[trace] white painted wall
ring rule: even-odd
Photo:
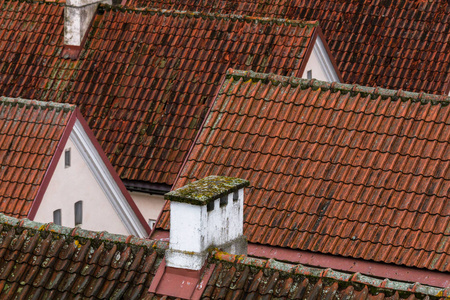
[[[322,81],[333,82],[340,82],[336,71],[332,63],[324,45],[320,37],[317,38],[303,74],[302,73],[302,78],[307,79],[308,70],[312,70],[312,78],[314,78]]]
[[[62,226],[74,227],[74,203],[83,199],[83,222],[81,228],[97,231],[106,231],[119,234],[129,234],[126,228],[114,209],[86,163],[72,140],[74,132],[72,132],[64,148],[65,149],[71,148],[71,166],[66,168],[64,160],[64,151],[61,156],[34,220],[40,222],[53,222],[53,211],[57,209],[61,209],[62,219]]]
[[[220,207],[220,199],[214,200],[214,210],[208,212],[206,205],[201,206],[171,201],[170,222],[170,248],[166,253],[166,260],[167,266],[179,268],[198,270],[203,266],[206,255],[205,252],[210,246],[220,246],[236,240],[243,235],[243,215],[244,189],[238,190],[238,201],[233,201],[233,193],[228,195],[228,204]],[[241,253],[233,253],[232,249],[229,253],[236,254]]]
[[[134,201],[136,205],[148,223],[149,219],[156,220],[158,217],[164,205],[165,201],[163,195],[152,195],[144,193],[138,192],[129,192]]]

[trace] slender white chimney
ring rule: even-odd
[[[166,252],[166,265],[170,267],[194,270],[200,270],[206,260],[209,248],[216,247],[232,254],[247,254],[247,242],[243,234],[243,220],[244,188],[250,184],[247,180],[236,178],[216,176],[210,176],[187,185],[179,189],[166,194],[165,199],[171,200],[170,221],[170,241],[169,248]]]
[[[66,51],[63,51],[63,56],[67,56],[71,58],[76,58],[81,50],[82,45],[96,12],[99,3],[103,2],[104,3],[111,4],[113,0],[66,0],[66,4],[64,10],[64,44]]]

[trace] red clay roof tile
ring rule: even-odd
[[[307,47],[311,46],[317,22],[301,22],[233,16],[152,10],[139,11],[107,6],[100,6],[79,59],[75,61],[61,58],[63,42],[63,6],[58,4],[33,2],[3,1],[0,17],[2,29],[0,35],[0,89],[5,96],[31,98],[46,101],[65,102],[75,104],[79,107],[106,153],[122,179],[146,181],[155,183],[172,184],[218,88],[223,74],[229,66],[263,72],[270,72],[297,76]]]
[[[247,192],[245,206],[245,233],[250,242],[319,252],[441,271],[450,271],[450,248],[445,241],[449,238],[450,210],[447,191],[450,187],[449,126],[447,119],[450,112],[449,99],[438,96],[370,88],[353,85],[332,84],[264,74],[232,71],[225,80],[204,126],[176,185],[180,187],[193,180],[212,175],[239,177],[250,180],[251,186]],[[169,229],[167,204],[158,224],[160,228]]]
[[[22,217],[27,216],[37,195],[38,189],[43,180],[48,167],[63,133],[75,107],[70,105],[65,105],[35,101],[0,97],[0,203],[0,212],[13,216]]]
[[[450,53],[448,43],[450,23],[449,17],[450,7],[447,1],[443,0],[430,2],[414,0],[402,1],[344,1],[338,2],[330,0],[308,1],[301,0],[283,1],[272,1],[252,0],[243,1],[227,0],[205,1],[184,0],[180,1],[162,0],[128,0],[125,5],[129,7],[153,7],[153,8],[238,14],[251,16],[311,20],[318,20],[345,82],[364,85],[440,94],[448,94],[450,90],[448,57]]]

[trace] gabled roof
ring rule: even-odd
[[[174,1],[170,0],[127,0],[126,6],[149,7],[222,13],[230,13],[262,17],[269,17],[293,19],[318,20],[345,82],[394,89],[441,94],[448,94],[450,90],[450,46],[449,42],[450,20],[450,6],[447,0],[427,1],[416,0],[396,1],[372,0],[374,1],[294,0],[281,1],[249,0],[242,1],[230,0],[200,1],[192,0]]]
[[[0,212],[17,217],[27,217],[39,191],[59,143],[72,115],[74,114],[75,106],[66,104],[49,103],[19,99],[0,97]]]
[[[141,239],[135,237],[88,231],[77,228],[73,229],[52,224],[45,224],[24,220],[20,220],[0,214],[0,235],[2,243],[0,254],[0,297],[6,299],[21,298],[46,299],[50,298],[63,299],[81,298],[96,299],[154,299],[154,295],[147,292],[168,247],[167,243]],[[252,296],[271,298],[282,297],[286,299],[297,299],[302,296],[312,299],[327,299],[332,296],[341,296],[347,299],[413,299],[444,299],[450,291],[423,285],[377,279],[357,274],[346,274],[329,269],[325,270],[267,260],[231,255],[221,252],[215,252],[208,263],[214,266],[214,270],[201,297],[207,299],[222,299],[226,296],[236,299],[247,299]],[[157,300],[162,297],[166,299],[164,295],[156,295]]]
[[[4,7],[0,13],[0,90],[3,95],[77,104],[101,145],[122,179],[141,181],[171,185],[175,178],[212,100],[228,67],[299,76],[302,72],[318,31],[317,22],[308,22],[159,10],[136,10],[100,5],[79,58],[75,61],[62,58],[63,40],[63,6],[59,4],[1,0],[0,4]]]
[[[295,78],[240,71],[229,71],[207,119],[174,188],[209,175],[217,175],[243,178],[250,180],[251,186],[246,195],[244,232],[249,242],[337,255],[448,272],[450,268],[450,246],[449,239],[450,201],[448,193],[450,186],[450,99],[446,97],[342,84],[303,80]],[[167,204],[157,226],[164,229],[169,229]]]
[[[12,216],[34,219],[46,192],[66,143],[70,136],[81,153],[84,161],[96,180],[93,184],[98,184],[128,231],[137,235],[147,236],[150,229],[123,184],[118,177],[80,113],[74,105],[15,98],[0,97],[0,212]]]

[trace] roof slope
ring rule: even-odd
[[[52,224],[45,224],[24,220],[20,220],[0,214],[0,298],[5,299],[149,299],[161,298],[148,293],[151,283],[168,247],[167,243],[111,234],[105,232],[99,233],[77,228],[73,229]],[[357,274],[348,274],[339,272],[283,263],[272,260],[264,260],[218,252],[213,254],[209,263],[215,264],[215,268],[202,295],[202,299],[224,299],[225,294],[234,299],[246,299],[253,296],[270,298],[297,299],[302,296],[306,299],[330,299],[332,295],[348,299],[424,299],[442,299],[448,295],[450,291],[423,285],[377,279]]]
[[[269,1],[263,0],[223,0],[207,1],[185,0],[178,1],[166,0],[128,0],[126,6],[142,6],[184,10],[230,13],[263,17],[314,20],[318,20],[345,82],[371,86],[377,86],[394,89],[441,94],[448,94],[450,90],[450,44],[448,43],[450,34],[450,5],[447,0],[429,1],[416,0],[396,1],[375,0],[371,1],[347,1],[325,0],[308,1],[302,0]]]
[[[63,38],[63,6],[57,4],[0,0],[3,9],[0,13],[1,34],[0,39],[0,90],[3,95],[77,104],[101,145],[122,179],[147,181],[153,183],[172,184],[184,158],[228,67],[287,75],[299,75],[306,55],[315,35],[317,22],[302,22],[156,10],[126,10],[103,5],[98,10],[79,60],[75,61],[61,58]]]
[[[164,249],[167,245],[135,238],[105,233],[98,233],[77,228],[73,229],[51,224],[45,224],[11,218],[0,214],[0,236],[1,240],[0,261],[0,298],[5,299],[75,299],[79,298],[100,299],[140,299],[145,296],[155,271],[163,257],[163,253],[155,248]]]
[[[350,274],[343,273],[328,269],[320,269],[279,262],[271,259],[267,260],[258,259],[242,256],[236,256],[221,252],[214,253],[212,261],[217,265],[202,296],[206,299],[302,299],[404,299],[420,299],[427,297],[444,299],[450,291],[417,284],[379,279],[362,275],[358,273]]]
[[[448,191],[450,187],[450,100],[445,97],[341,84],[333,84],[272,75],[235,71],[231,71],[221,88],[210,114],[175,187],[180,187],[191,181],[210,175],[218,175],[249,179],[251,186],[246,195],[244,232],[250,242],[338,255],[442,271],[450,271],[450,201]],[[169,229],[167,206],[157,226]]]
[[[20,217],[27,216],[36,197],[41,184],[62,136],[75,107],[70,105],[1,97],[0,99],[0,212],[13,216]]]

